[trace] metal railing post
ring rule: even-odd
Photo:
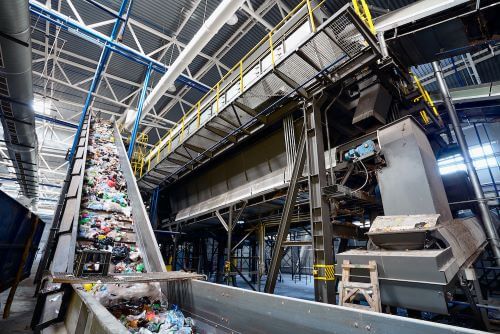
[[[475,168],[471,159],[468,146],[462,129],[460,125],[460,121],[453,103],[446,83],[442,71],[440,63],[435,60],[432,64],[439,89],[446,107],[453,126],[456,138],[461,150],[462,155],[467,169],[468,174],[472,184],[475,196],[478,201],[478,204],[485,231],[493,252],[497,266],[500,266],[500,246],[497,231],[492,221],[488,205]]]

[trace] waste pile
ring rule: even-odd
[[[77,251],[102,251],[111,253],[109,268],[109,273],[125,273],[144,272],[145,268],[139,248],[136,244],[134,228],[130,204],[127,194],[127,184],[121,169],[117,148],[114,142],[113,127],[112,123],[102,120],[92,121],[90,130],[80,214],[78,234],[78,246]],[[98,262],[102,259],[92,258],[92,261],[85,263],[83,273],[87,274],[98,273],[104,264]]]
[[[135,284],[97,284],[83,287],[88,291],[94,295],[99,301],[104,306],[132,333],[151,334],[149,333],[172,334],[189,334],[195,332],[194,321],[189,317],[185,317],[178,307],[174,305],[169,308],[166,302],[166,298],[162,295],[159,283],[137,283]]]
[[[83,265],[83,275],[104,274],[99,270],[109,264],[109,273],[121,273],[125,274],[146,272],[140,249],[137,244],[131,207],[127,194],[126,180],[121,170],[117,147],[114,141],[113,123],[103,120],[96,120],[91,123],[88,144],[77,241],[77,253],[98,253],[109,254],[109,263],[102,263],[104,258],[86,257],[87,261]],[[187,334],[195,332],[192,318],[186,317],[175,305],[169,309],[164,296],[162,296],[159,283],[142,283],[138,284],[83,284],[82,288],[93,295],[132,333],[148,334],[152,333],[169,334]]]

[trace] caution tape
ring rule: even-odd
[[[318,280],[331,281],[335,280],[335,276],[334,265],[315,264],[314,266],[313,264],[313,276],[315,280]]]

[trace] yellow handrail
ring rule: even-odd
[[[428,92],[422,85],[418,77],[414,74],[410,72],[413,77],[418,89],[420,90],[421,96],[431,109],[434,114],[436,117],[440,117],[440,116],[435,105]]]
[[[353,6],[356,13],[365,23],[373,34],[376,34],[376,31],[372,18],[369,8],[365,0],[352,0]]]
[[[201,105],[200,101],[198,101],[197,106],[197,128],[201,127],[200,126],[201,118]]]
[[[308,12],[310,20],[311,28],[312,32],[314,33],[316,32],[316,28],[313,11],[312,9],[311,2],[310,0],[305,1],[307,2]]]
[[[273,46],[272,33],[269,33],[269,37],[270,51],[272,67],[274,68],[275,66],[274,48]]]
[[[430,122],[430,120],[428,116],[426,111],[425,110],[421,110],[420,113],[422,120],[424,123],[424,125],[428,125]]]
[[[254,64],[254,61],[244,69],[244,61],[248,59],[255,51],[267,41],[269,40],[272,66],[274,67],[276,61],[274,51],[275,44],[281,41],[273,41],[273,34],[286,23],[296,13],[305,6],[307,6],[307,12],[304,17],[309,17],[312,32],[316,32],[316,24],[314,20],[314,11],[324,4],[325,0],[322,1],[312,9],[311,0],[302,0],[265,36],[237,63],[207,92],[203,96],[197,103],[192,106],[179,122],[178,122],[163,136],[159,140],[149,151],[146,157],[148,164],[148,172],[150,169],[150,161],[156,154],[157,162],[159,162],[160,152],[164,146],[164,142],[168,137],[167,144],[168,153],[171,152],[172,141],[174,134],[174,130],[180,128],[180,138],[184,137],[184,124],[188,116],[196,110],[197,114],[197,129],[201,124],[201,105],[211,94],[215,93],[216,113],[220,113],[220,95],[226,93],[226,89],[232,85],[235,81],[228,82],[225,86],[221,87],[225,80],[235,71],[239,71],[236,82],[239,82],[239,89],[242,94],[244,90],[244,75],[246,70],[251,69]]]

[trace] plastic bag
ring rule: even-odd
[[[97,292],[96,297],[102,305],[106,307],[114,305],[124,300],[129,301],[137,300],[145,297],[152,301],[157,301],[161,300],[161,290],[160,285],[157,281],[153,283],[122,284],[113,284],[107,285],[105,289]]]

